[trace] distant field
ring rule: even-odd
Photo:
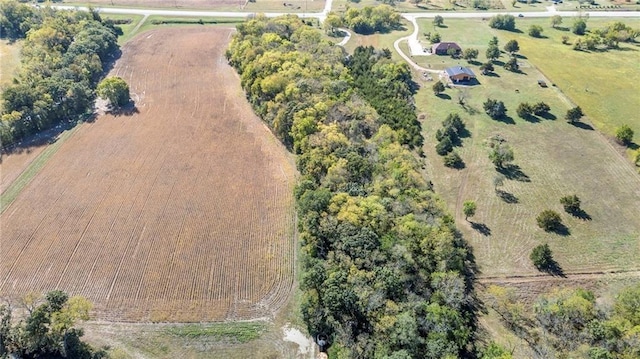
[[[99,116],[94,123],[83,124],[49,159],[46,164],[2,215],[2,260],[0,264],[0,297],[16,297],[31,291],[41,292],[58,289],[85,296],[95,304],[98,318],[121,321],[204,321],[263,317],[273,314],[289,299],[294,278],[295,232],[292,194],[295,172],[294,165],[284,149],[253,113],[240,88],[238,79],[223,57],[231,29],[204,27],[150,31],[127,43],[111,74],[125,78],[130,85],[139,113],[128,116]]]
[[[264,11],[292,12],[319,11],[323,9],[324,5],[324,1],[318,0],[289,0],[285,1],[271,0],[256,0],[252,2],[248,0],[107,0],[69,1],[65,0],[64,3],[79,5],[102,6],[125,7],[168,8],[181,9],[202,9],[224,11],[253,11],[257,12]]]
[[[456,217],[458,226],[473,246],[482,276],[524,275],[538,273],[529,261],[529,253],[535,245],[548,242],[564,271],[573,272],[631,269],[640,267],[640,222],[637,217],[640,200],[640,178],[631,164],[599,132],[569,125],[563,118],[570,104],[555,87],[539,88],[537,79],[544,79],[565,91],[562,83],[550,72],[541,73],[535,68],[534,51],[527,41],[522,40],[521,74],[514,74],[496,65],[497,76],[479,76],[480,85],[460,90],[448,89],[442,98],[435,97],[431,89],[432,81],[419,80],[423,87],[416,97],[419,112],[424,113],[423,128],[426,141],[425,149],[429,164],[428,171],[437,192],[441,194]],[[439,28],[443,41],[456,41],[463,47],[474,47],[480,50],[480,61],[486,61],[484,55],[488,40],[494,35],[498,37],[501,47],[511,38],[521,39],[524,35],[489,29],[485,21],[468,19],[464,20],[445,20],[446,28]],[[467,166],[462,170],[447,169],[442,163],[442,158],[435,153],[435,131],[450,112],[458,112],[466,123],[471,135],[458,150]],[[498,132],[514,147],[515,163],[525,175],[519,180],[507,180],[502,190],[512,195],[510,204],[495,195],[493,181],[496,171],[489,160],[485,140]],[[538,228],[535,219],[538,213],[548,208],[560,213],[570,232],[568,236],[547,233]],[[544,101],[551,106],[551,112],[556,119],[541,119],[531,122],[519,118],[514,111],[519,103]],[[558,198],[575,193],[582,199],[584,209],[593,219],[586,221],[571,217],[563,211]],[[550,62],[565,63],[565,71],[585,80],[591,77],[590,67],[586,63],[567,61],[568,54],[560,52],[546,55]],[[504,101],[511,119],[504,122],[491,120],[483,111],[482,103],[489,97]],[[610,101],[622,106],[634,100],[631,90],[624,94],[599,97],[597,101],[576,100],[595,122],[597,115],[591,115],[589,109]],[[455,64],[467,65],[465,60],[453,60],[447,56],[417,56],[413,59],[423,66],[438,69]],[[472,228],[462,214],[462,202],[474,199],[478,205],[477,214],[469,220],[485,226],[486,235]],[[460,93],[464,93],[473,114],[468,113],[456,102]],[[628,81],[613,71],[604,88],[612,87],[618,81]],[[594,62],[614,56],[615,52],[603,54],[589,54]],[[434,31],[430,21],[422,20],[420,33]],[[479,75],[478,63],[469,67]],[[500,61],[507,60],[504,53]]]

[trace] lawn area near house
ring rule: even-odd
[[[552,35],[547,39],[525,39],[528,35],[490,29],[482,20],[447,20],[444,28],[438,28],[443,41],[456,41],[462,48],[475,47],[481,52],[477,63],[472,64],[445,56],[417,56],[413,59],[422,66],[439,69],[458,64],[468,67],[478,75],[479,85],[446,90],[442,96],[436,97],[431,88],[434,82],[419,80],[422,87],[416,97],[418,109],[423,115],[423,129],[428,166],[427,170],[436,190],[445,200],[456,217],[457,224],[473,247],[483,277],[537,274],[528,256],[537,244],[548,243],[562,268],[566,273],[637,269],[640,265],[640,223],[637,216],[637,205],[640,201],[640,178],[630,162],[599,132],[587,126],[572,126],[564,120],[565,113],[573,104],[563,96],[561,90],[571,95],[575,93],[564,88],[572,81],[586,81],[592,66],[583,61],[585,56],[597,56],[613,64],[626,64],[629,59],[615,59],[620,54],[635,53],[634,50],[576,55],[573,62],[570,46],[546,54],[532,43],[536,41],[553,49],[556,37]],[[435,132],[449,113],[459,113],[471,134],[457,150],[465,163],[465,169],[457,170],[444,167],[442,158],[435,153]],[[607,129],[603,124],[615,124],[621,118],[603,117],[592,110],[606,101],[614,103],[605,105],[625,107],[637,100],[630,93],[615,93],[615,82],[628,82],[624,74],[613,72],[599,90],[594,82],[593,92],[612,91],[612,95],[589,100],[579,96],[572,100],[581,105],[597,129]],[[503,53],[496,65],[496,75],[480,76],[479,64],[486,61],[484,54],[491,36],[498,36],[500,49],[510,39],[521,41],[520,73],[506,71],[501,65],[509,57]],[[514,150],[516,170],[509,172],[498,196],[493,183],[497,171],[489,160],[486,139],[499,133]],[[564,235],[545,232],[537,226],[536,216],[546,208],[559,212],[568,230]],[[542,101],[551,107],[551,116],[526,120],[517,117],[516,108],[520,102],[536,103]],[[590,220],[577,219],[564,212],[559,198],[572,194],[578,195]],[[482,105],[488,97],[505,102],[508,117],[500,121],[493,120],[484,113]],[[475,200],[478,208],[475,216],[465,221],[461,205],[467,200]],[[565,61],[566,80],[547,69]],[[434,30],[430,20],[421,20],[420,34]],[[557,86],[543,88],[538,85],[539,78]],[[518,28],[525,30],[532,23],[518,20]],[[465,109],[457,102],[460,97],[464,98]],[[556,31],[547,25],[544,33]],[[616,109],[619,117],[626,109]],[[626,118],[639,120],[628,113]],[[589,24],[606,23],[589,20]],[[628,84],[628,89],[638,88]]]

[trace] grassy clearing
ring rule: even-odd
[[[194,325],[172,326],[164,329],[165,333],[179,337],[192,339],[197,338],[208,337],[217,341],[221,341],[237,343],[245,343],[258,338],[266,331],[266,324],[261,322],[231,322],[229,323],[219,323],[207,325]]]
[[[120,46],[121,46],[135,34],[133,32],[137,25],[142,21],[144,17],[140,15],[129,15],[107,14],[103,14],[100,16],[104,19],[119,20],[126,20],[130,18],[131,22],[127,24],[121,24],[115,25],[122,29],[123,34],[118,37],[118,42]]]
[[[369,35],[360,35],[350,30],[352,36],[348,43],[344,47],[349,53],[353,53],[354,49],[359,46],[372,46],[379,49],[386,48],[391,50],[393,59],[397,61],[403,61],[401,57],[394,51],[394,42],[399,38],[410,35],[412,31],[412,25],[407,21],[403,19],[402,22],[402,29],[397,31],[391,31],[393,32],[383,34],[377,33]],[[339,42],[343,38],[339,38],[333,41]]]
[[[245,20],[242,18],[209,18],[203,19],[203,21],[216,22],[215,24],[210,23],[204,24],[197,23],[198,18],[190,17],[176,17],[154,16],[149,16],[145,22],[141,25],[134,35],[153,29],[169,27],[182,27],[215,26],[233,27]],[[189,24],[188,22],[193,22],[197,22]]]
[[[637,219],[637,205],[640,201],[640,177],[599,132],[568,125],[563,118],[570,104],[556,87],[542,88],[537,85],[537,79],[544,79],[562,86],[555,78],[548,79],[533,66],[531,51],[527,45],[521,45],[523,57],[519,59],[522,73],[511,73],[496,65],[496,76],[479,76],[480,85],[468,88],[448,89],[440,99],[431,92],[432,81],[424,81],[416,99],[419,110],[424,113],[423,128],[425,139],[425,151],[429,160],[428,170],[436,188],[457,218],[458,225],[474,248],[483,276],[529,274],[538,273],[530,263],[529,254],[534,245],[549,242],[557,260],[566,272],[637,268],[640,263],[640,223]],[[458,151],[467,165],[462,171],[444,167],[441,158],[435,152],[435,131],[450,112],[460,113],[472,135]],[[490,29],[482,20],[445,20],[447,27],[438,29],[444,41],[456,41],[463,47],[474,47],[480,49],[480,61],[485,61],[484,53],[490,38],[497,35],[501,47],[510,39],[520,35]],[[514,149],[516,163],[523,174],[517,179],[507,180],[502,190],[511,196],[497,197],[492,180],[497,172],[489,160],[485,139],[500,133]],[[535,218],[543,209],[552,209],[560,213],[570,235],[547,233],[538,228]],[[526,121],[517,117],[514,111],[520,102],[533,103],[543,101],[551,106],[552,119],[537,118],[533,121]],[[565,214],[559,202],[560,197],[575,193],[582,199],[584,209],[593,220],[580,220]],[[489,97],[503,101],[511,118],[503,122],[491,120],[483,111],[482,104]],[[465,60],[454,60],[446,56],[413,57],[421,66],[439,69],[455,64],[467,65]],[[461,212],[464,200],[475,200],[478,205],[478,213],[467,222]],[[573,75],[589,73],[590,68],[572,63]],[[421,20],[421,33],[433,29],[430,20]],[[467,111],[456,102],[461,93],[467,99]],[[468,66],[479,75],[478,64]],[[559,63],[565,57],[554,54]],[[508,59],[504,53],[500,61]],[[589,104],[583,104],[587,111]]]
[[[0,92],[6,85],[10,84],[13,78],[17,72],[19,67],[20,61],[21,41],[10,43],[4,40],[0,41]]]

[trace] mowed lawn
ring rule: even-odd
[[[521,73],[511,73],[496,65],[496,76],[480,76],[479,63],[486,61],[484,55],[489,39],[497,35],[501,49],[507,41],[521,35],[491,29],[481,20],[445,20],[446,28],[438,28],[443,41],[457,41],[463,48],[474,47],[480,50],[479,62],[469,66],[478,76],[480,85],[458,89],[447,89],[443,97],[436,97],[431,90],[434,81],[418,80],[422,88],[415,98],[422,116],[428,176],[433,181],[436,191],[444,198],[455,215],[458,226],[472,245],[483,276],[524,275],[538,273],[528,260],[531,249],[538,244],[549,243],[556,259],[565,272],[636,269],[640,263],[640,221],[637,214],[640,201],[640,178],[631,163],[621,155],[599,131],[570,125],[563,118],[571,104],[556,87],[540,88],[537,83],[538,78],[562,87],[555,77],[547,78],[533,66],[533,51],[523,42],[520,61]],[[447,169],[435,151],[435,133],[446,116],[453,112],[460,114],[471,134],[457,150],[467,166],[461,170]],[[501,189],[511,196],[497,197],[492,181],[497,173],[488,158],[487,138],[497,134],[505,138],[515,151],[515,163],[521,171],[519,178],[507,179]],[[536,225],[536,217],[544,208],[559,212],[570,234],[566,235],[545,232]],[[550,105],[552,117],[525,121],[516,115],[516,107],[521,102],[535,103],[543,101]],[[559,201],[562,196],[577,194],[591,220],[577,219],[565,213]],[[482,103],[489,97],[505,102],[510,118],[503,121],[493,121],[483,112]],[[422,66],[437,69],[456,64],[467,65],[465,60],[453,60],[446,56],[413,57]],[[462,202],[473,199],[479,205],[476,215],[467,222],[462,214]],[[590,68],[574,63],[565,69],[577,76],[588,77]],[[430,21],[422,20],[420,33],[434,31]],[[612,100],[617,102],[632,101],[631,93]],[[458,104],[459,95],[465,98],[467,111]],[[557,62],[567,57],[563,52],[554,55]],[[592,116],[588,109],[595,104],[578,102]],[[506,61],[508,56],[504,53],[498,61]],[[611,82],[619,80],[611,74]],[[609,54],[588,54],[603,57]]]

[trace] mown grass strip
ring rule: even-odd
[[[257,339],[266,331],[266,327],[265,323],[253,322],[242,322],[238,323],[223,323],[200,325],[195,324],[191,325],[177,326],[172,326],[165,329],[165,333],[182,338],[188,338],[192,339],[206,337],[214,338],[216,340],[230,341],[240,343],[245,343]]]
[[[47,162],[58,150],[65,141],[67,139],[77,130],[78,126],[76,126],[64,132],[57,138],[56,142],[50,145],[38,156],[37,156],[12,184],[4,191],[0,197],[0,214],[2,214],[17,197],[21,192],[31,181],[40,170],[44,167]]]

